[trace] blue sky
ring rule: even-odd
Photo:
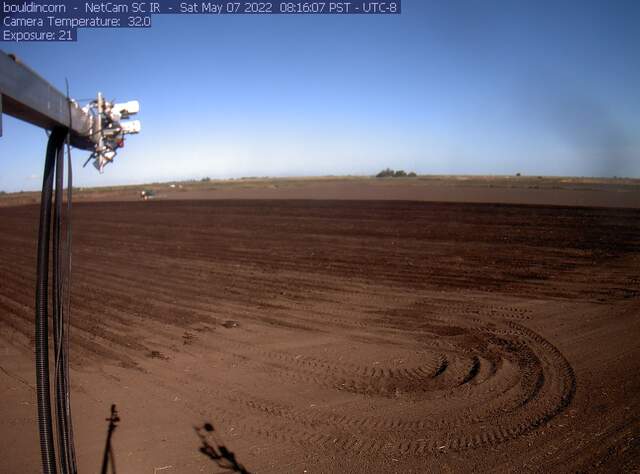
[[[143,133],[129,138],[124,149],[101,177],[92,167],[81,169],[87,153],[74,151],[76,184],[90,186],[211,177],[372,174],[387,166],[431,174],[512,174],[600,176],[640,176],[640,1],[404,0],[401,16],[155,16],[150,30],[80,30],[77,44],[0,43],[1,50],[15,53],[62,91],[67,76],[74,98],[90,98],[98,91],[118,100],[139,99]],[[46,138],[44,131],[4,116],[4,135],[0,140],[0,191],[39,189]]]

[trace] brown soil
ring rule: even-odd
[[[201,442],[193,428],[210,421],[215,429],[211,442],[226,445],[250,472],[513,472],[638,471],[640,460],[640,210],[390,201],[233,200],[78,203],[74,208],[72,402],[80,472],[99,472],[110,404],[115,402],[122,420],[112,438],[118,473],[162,473],[223,472],[216,462],[200,453]],[[40,458],[34,407],[33,333],[36,206],[0,208],[0,395],[0,456],[3,472],[38,472]]]

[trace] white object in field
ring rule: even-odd
[[[132,120],[134,121],[122,122],[121,121],[120,126],[122,133],[127,134],[135,134],[140,133],[141,129],[141,124],[139,120]]]
[[[137,114],[140,110],[140,105],[138,101],[134,100],[123,103],[118,103],[114,104],[112,108],[113,112],[119,114],[121,118],[128,118],[129,116]]]

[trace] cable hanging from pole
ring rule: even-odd
[[[71,146],[71,137],[69,132],[66,137],[67,163],[67,194],[66,229],[66,246],[65,250],[67,259],[64,277],[64,283],[62,295],[66,304],[65,313],[65,319],[66,325],[63,339],[65,358],[64,374],[65,390],[65,414],[67,422],[67,444],[69,468],[72,474],[77,474],[77,467],[75,455],[75,447],[70,402],[69,361],[70,331],[71,323],[71,283],[72,261],[72,212],[73,180]],[[69,80],[65,78],[70,123],[72,123],[72,102],[69,93]]]
[[[37,408],[43,474],[53,474],[57,473],[56,458],[53,437],[53,425],[51,404],[49,358],[48,310],[49,294],[49,246],[51,234],[51,215],[54,174],[57,159],[68,131],[64,128],[57,128],[52,131],[48,142],[44,169],[40,208],[40,216],[37,253],[36,302],[36,313],[35,317]],[[57,313],[54,301],[54,314]],[[54,330],[56,325],[54,321]]]
[[[66,140],[68,149],[68,129],[58,128],[50,133],[45,164],[40,216],[36,297],[36,348],[38,415],[43,472],[47,474],[57,473],[57,467],[64,474],[77,474],[74,448],[70,404],[69,361],[69,330],[71,243],[71,231],[72,175],[70,154],[68,162],[67,212],[64,220],[67,238],[63,242],[64,145]],[[54,445],[54,417],[51,408],[48,319],[49,281],[49,246],[52,236],[52,286],[54,377],[55,409],[55,431],[57,442],[57,463]],[[52,204],[53,208],[53,233],[51,228]]]

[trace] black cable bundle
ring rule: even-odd
[[[64,181],[64,142],[69,133],[63,128],[53,129],[49,138],[45,163],[41,201],[38,244],[36,299],[36,361],[38,420],[43,470],[45,474],[57,473],[56,458],[53,440],[53,424],[50,393],[48,310],[49,245],[51,234],[51,215],[54,175],[55,171],[55,200],[53,236],[53,322],[55,369],[56,420],[58,447],[61,472],[75,474],[77,469],[73,447],[73,434],[70,411],[68,346],[69,342],[68,311],[65,319],[65,301],[68,309],[70,298],[70,265],[71,261],[70,248],[70,225],[67,229],[66,247],[61,252],[63,187]],[[66,222],[70,223],[71,197],[71,161],[69,157],[68,209]],[[63,253],[67,253],[67,261],[63,264]]]

